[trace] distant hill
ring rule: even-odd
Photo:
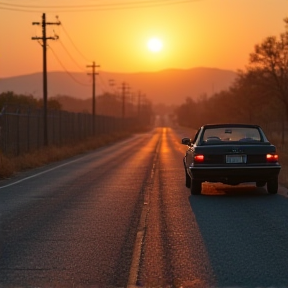
[[[139,90],[148,97],[153,103],[180,104],[184,102],[187,97],[196,98],[204,94],[211,95],[222,90],[228,89],[236,77],[236,73],[232,71],[213,68],[201,68],[183,69],[171,69],[155,72],[129,73],[114,73],[101,71],[96,77],[96,94],[98,95],[107,92],[117,91],[121,94],[121,84],[124,82],[128,84],[132,93],[138,93]],[[80,73],[72,72],[68,74],[65,72],[48,72],[48,96],[65,95],[81,99],[91,98],[92,92],[92,81],[91,77],[84,73]],[[42,78],[42,73],[36,73],[34,74],[24,75],[6,78],[0,78],[0,92],[12,91],[18,94],[34,95],[36,97],[42,97],[43,93]],[[113,79],[115,84],[113,88],[109,84],[109,79]]]

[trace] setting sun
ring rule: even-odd
[[[147,45],[147,46],[150,51],[155,53],[161,51],[163,47],[163,45],[162,41],[158,38],[152,38],[148,40]]]

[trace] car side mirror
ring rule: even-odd
[[[189,138],[182,138],[182,144],[190,146],[192,145],[191,139]]]

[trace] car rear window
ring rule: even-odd
[[[207,144],[215,144],[219,143],[220,144],[224,142],[235,142],[248,143],[259,142],[262,140],[258,129],[253,127],[218,127],[216,128],[209,128],[205,129],[203,135],[202,139],[202,143]]]

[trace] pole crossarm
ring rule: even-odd
[[[47,40],[52,39],[50,40],[55,40],[59,39],[58,35],[57,37],[48,37],[44,38]],[[43,37],[31,37],[32,40],[43,40]]]
[[[46,22],[46,17],[45,13],[43,13],[42,18],[42,22],[43,32],[45,28],[45,33],[43,33],[42,32],[42,37],[33,37],[30,39],[35,40],[56,40],[60,38],[58,36],[50,37],[46,37],[46,29],[46,25],[61,25],[61,22],[59,20],[56,22]],[[41,25],[41,23],[39,22],[32,22],[32,25]]]

